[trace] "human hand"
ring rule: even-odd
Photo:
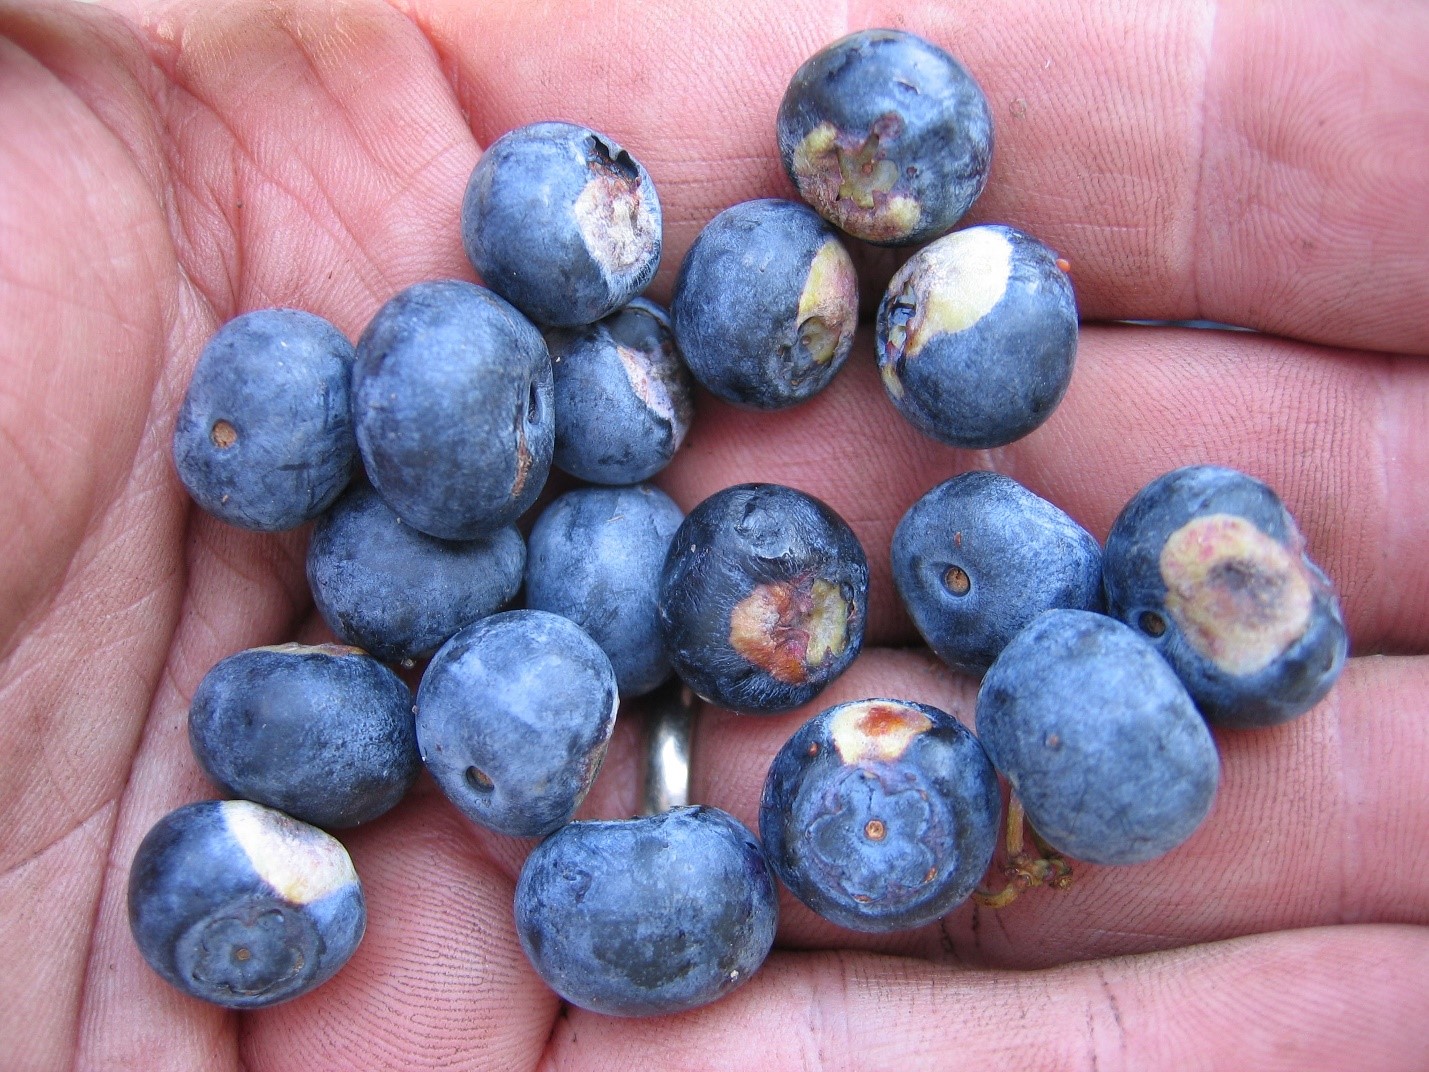
[[[177,0],[110,11],[64,3],[0,6],[0,502],[7,504],[1,567],[0,931],[13,959],[0,990],[0,1050],[5,1068],[371,1068],[984,1067],[999,1059],[1030,1067],[1416,1068],[1429,1064],[1429,880],[1414,862],[1428,815],[1429,492],[1429,320],[1429,85],[1422,75],[1429,11],[1397,4],[1170,5],[1124,12],[1088,2],[826,12],[821,6],[607,4],[585,10],[447,2],[223,5]],[[999,134],[990,184],[969,218],[1023,226],[1068,258],[1087,320],[1208,318],[1258,328],[1262,335],[1088,324],[1068,398],[1045,426],[1014,446],[979,454],[940,448],[892,416],[865,341],[825,396],[780,415],[736,412],[705,397],[687,449],[659,482],[687,508],[718,488],[752,478],[793,484],[824,499],[854,525],[873,571],[866,653],[814,706],[864,695],[903,695],[970,717],[973,686],[922,655],[888,576],[888,544],[897,518],[929,486],[971,466],[1010,472],[1103,537],[1121,504],[1153,476],[1183,463],[1220,461],[1261,476],[1283,495],[1341,594],[1356,655],[1327,701],[1294,723],[1257,733],[1217,731],[1225,771],[1218,803],[1197,836],[1163,860],[1128,869],[1080,868],[1070,891],[1036,891],[997,913],[966,904],[937,926],[893,937],[858,936],[820,921],[786,896],[778,946],[761,973],[723,1002],[680,1017],[628,1022],[564,1009],[528,967],[511,927],[511,889],[528,844],[474,829],[425,781],[395,813],[345,836],[369,897],[369,934],[337,978],[292,1004],[241,1016],[179,996],[144,965],[128,932],[123,895],[134,846],[169,808],[214,794],[187,750],[187,701],[208,667],[236,649],[320,632],[303,582],[303,533],[273,538],[225,528],[187,503],[168,458],[173,417],[198,350],[220,322],[245,309],[283,303],[323,314],[354,338],[382,300],[417,279],[469,275],[456,223],[461,194],[480,147],[516,124],[560,116],[607,131],[649,167],[665,203],[667,255],[652,295],[666,300],[678,260],[704,222],[734,200],[791,193],[774,151],[773,116],[787,78],[806,56],[853,25],[891,25],[919,31],[959,55],[988,92]],[[767,762],[809,710],[766,719],[707,712],[697,733],[694,796],[752,822]],[[623,816],[636,810],[634,732],[625,720],[585,813]],[[891,256],[868,255],[868,277],[889,274]]]

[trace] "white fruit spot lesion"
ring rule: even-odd
[[[1243,516],[1214,514],[1193,519],[1171,534],[1162,549],[1158,565],[1166,588],[1165,609],[1190,645],[1226,673],[1242,676],[1261,672],[1307,632],[1313,612],[1313,588],[1302,554],[1283,545]]]
[[[612,156],[608,146],[601,145],[591,154],[588,180],[573,206],[575,220],[585,246],[594,261],[608,277],[618,277],[642,269],[659,240],[660,227],[654,199],[647,196],[640,180],[640,172],[628,155],[621,151]]]
[[[918,708],[892,700],[873,699],[842,705],[831,718],[829,729],[830,736],[844,764],[856,764],[872,760],[892,762],[900,758],[918,736],[932,728],[932,720]]]
[[[885,383],[889,383],[888,366],[894,362],[916,358],[925,345],[938,336],[960,333],[976,325],[1002,301],[1011,280],[1013,249],[1008,237],[999,228],[978,226],[950,234],[924,248],[895,273],[887,292],[893,296],[885,312],[885,346],[878,359],[885,370]]]
[[[273,809],[244,800],[230,800],[222,803],[225,825],[257,874],[285,901],[295,905],[310,904],[357,882],[358,878],[348,853],[337,839],[317,828],[301,822]]]

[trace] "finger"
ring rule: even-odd
[[[1131,867],[1101,867],[1073,862],[1074,880],[1070,890],[1033,889],[1000,911],[965,903],[937,925],[885,937],[857,934],[825,922],[783,892],[780,945],[807,948],[857,947],[985,966],[1028,968],[1162,949],[1275,930],[1348,922],[1429,923],[1429,875],[1400,862],[1414,858],[1429,816],[1429,775],[1420,759],[1429,744],[1429,727],[1418,713],[1429,682],[1429,659],[1380,657],[1352,660],[1344,676],[1321,705],[1296,721],[1265,731],[1218,731],[1223,777],[1212,812],[1191,839],[1159,860]],[[778,717],[754,717],[711,711],[701,724],[695,747],[695,799],[722,807],[756,827],[758,802],[770,759],[807,716],[837,702],[874,696],[928,701],[973,726],[976,684],[969,678],[951,673],[925,653],[876,651],[866,654],[809,708]]]
[[[1278,934],[1033,973],[967,972],[863,954],[775,955],[749,983],[722,1002],[683,1016],[630,1022],[576,1011],[558,1023],[541,1069],[592,1072],[635,1068],[686,1069],[884,1069],[1025,1067],[1098,1070],[1174,1068],[1310,1072],[1358,1068],[1410,1072],[1429,1063],[1429,979],[1423,965],[1429,950],[1429,931],[1414,927],[1350,926]]]
[[[1419,432],[1429,418],[1429,371],[1422,362],[1317,348],[1259,335],[1159,328],[1087,327],[1083,331],[1069,393],[1044,427],[1006,448],[976,452],[951,450],[920,435],[884,400],[865,338],[828,390],[805,405],[774,414],[737,410],[702,395],[701,415],[675,464],[657,480],[687,510],[717,489],[748,479],[787,483],[823,499],[848,520],[863,544],[870,563],[869,643],[907,643],[917,639],[893,589],[888,551],[894,528],[904,512],[930,487],[968,468],[991,468],[1007,473],[1054,502],[1102,540],[1125,502],[1154,477],[1183,464],[1218,463],[1240,468],[1268,482],[1281,495],[1305,532],[1310,553],[1337,585],[1356,652],[1429,650],[1429,490],[1429,440]]]

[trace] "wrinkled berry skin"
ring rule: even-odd
[[[583,627],[609,657],[621,697],[645,695],[672,673],[657,619],[658,581],[672,538],[685,516],[672,499],[654,487],[643,485],[625,488],[581,488],[566,493],[548,504],[531,531],[526,586],[526,607],[562,615]]]
[[[461,628],[508,605],[519,593],[526,562],[526,545],[518,529],[510,524],[481,539],[450,542],[432,537],[402,522],[369,484],[356,482],[315,525],[306,560],[307,577],[318,611],[338,638],[390,663],[408,662],[429,655]]]
[[[1106,865],[1135,864],[1159,857],[1187,840],[1209,812],[1218,786],[1220,764],[1210,731],[1173,671],[1140,636],[1113,618],[1081,610],[1050,610],[1039,616],[1006,647],[983,678],[977,701],[976,731],[993,763],[1019,795],[1031,826],[1053,847],[1074,858]]]
[[[942,917],[970,896],[990,864],[998,838],[1001,800],[996,773],[979,741],[953,717],[932,706],[899,700],[871,699],[834,706],[806,722],[777,753],[769,769],[761,801],[760,833],[770,864],[783,883],[810,909],[841,926],[868,933],[917,927]]]
[[[1004,445],[1026,435],[1046,421],[1063,397],[1072,377],[1078,334],[1078,315],[1071,283],[1054,253],[1039,241],[1009,226],[985,225],[956,231],[919,251],[893,276],[876,316],[876,352],[886,392],[900,412],[923,433],[954,447],[984,449]]]
[[[584,328],[548,330],[545,335],[553,365],[555,392],[555,465],[563,471],[592,483],[623,485],[639,483],[658,473],[670,462],[684,440],[693,418],[693,382],[679,355],[666,313],[657,304],[638,298],[605,319]]]
[[[469,181],[461,211],[462,238],[469,259],[485,284],[542,325],[573,326],[599,321],[640,293],[656,274],[662,250],[662,213],[654,186],[644,167],[614,141],[588,128],[565,122],[540,122],[509,131],[486,148]]]
[[[317,516],[337,498],[357,468],[358,458],[350,408],[350,391],[354,356],[351,342],[323,318],[294,309],[263,309],[240,315],[221,327],[205,347],[196,366],[177,419],[172,449],[178,474],[189,493],[203,509],[230,524],[252,530],[273,532],[294,528]]]
[[[781,712],[808,702],[851,663],[861,646],[867,611],[867,562],[862,548],[848,525],[827,505],[797,490],[774,484],[741,484],[719,491],[694,508],[674,536],[660,579],[659,612],[667,649],[679,677],[704,699],[741,712],[756,714]]]
[[[788,200],[762,199],[733,205],[713,218],[695,240],[681,265],[671,305],[671,318],[680,350],[695,379],[716,396],[741,407],[765,410],[784,408],[808,399],[828,385],[851,351],[858,314],[856,269],[836,232],[806,206]]]
[[[134,858],[128,885],[129,927],[146,962],[170,984],[193,997],[233,1009],[261,1008],[298,997],[326,981],[350,958],[364,934],[366,919],[364,896],[345,848],[330,835],[274,810],[244,800],[195,802],[166,815],[147,833]]]
[[[354,376],[354,411],[358,444],[371,483],[403,521],[430,535],[449,540],[475,539],[509,525],[535,501],[548,475],[554,443],[552,371],[545,343],[537,329],[506,302],[486,289],[460,280],[418,283],[398,293],[381,308],[359,339]]]
[[[777,133],[782,162],[802,198],[843,231],[882,246],[924,243],[949,231],[966,212],[986,184],[993,147],[992,119],[984,93],[963,66],[936,45],[904,31],[873,29],[853,33],[819,51],[799,68],[788,86],[778,112]]]
[[[927,492],[902,518],[893,537],[891,555],[894,583],[918,630],[933,651],[954,669],[981,675],[1014,636],[1042,611],[1058,607],[1102,611],[1101,548],[1093,536],[1058,508],[1009,477],[989,471],[973,471],[952,478]]]
[[[1230,468],[1195,465],[1165,474],[1137,493],[1114,522],[1105,548],[1104,573],[1109,612],[1140,632],[1175,669],[1204,715],[1218,725],[1247,728],[1273,725],[1296,717],[1324,698],[1344,666],[1348,645],[1346,630],[1331,582],[1306,554],[1304,539],[1278,496],[1262,482]]]
[[[229,794],[277,808],[305,822],[331,829],[347,828],[377,817],[398,804],[420,772],[409,689],[389,668],[354,647],[286,645],[242,651],[219,662],[202,680],[189,709],[189,736],[193,752],[211,779]]]
[[[513,610],[490,616],[458,632],[433,657],[418,688],[416,726],[422,760],[448,798],[472,821],[503,834],[540,838],[568,822],[588,791],[604,759],[616,716],[618,687],[608,659],[588,634],[566,618],[538,610]]]
[[[627,820],[571,823],[540,844],[526,860],[515,893],[515,919],[521,945],[538,973],[564,1000],[585,1009],[616,1016],[667,1015],[709,1004],[741,985],[764,963],[778,923],[775,884],[758,841],[739,821],[723,811],[707,807],[682,807],[654,816]]]

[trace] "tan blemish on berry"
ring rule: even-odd
[[[622,275],[640,267],[660,235],[654,205],[643,195],[638,172],[629,157],[622,152],[612,158],[603,143],[590,157],[590,178],[578,196],[573,208],[574,217],[586,248],[602,271],[611,276]]]
[[[358,881],[349,855],[339,841],[326,833],[275,810],[243,800],[229,800],[221,804],[225,825],[255,871],[276,893],[290,904],[299,905],[312,903]]]
[[[889,368],[899,361],[915,358],[928,342],[939,335],[954,334],[974,326],[996,306],[1006,293],[1012,271],[1012,246],[1005,234],[992,227],[973,227],[947,235],[923,249],[893,275],[888,292],[896,296],[886,318],[886,343],[878,358],[888,384]]]
[[[516,464],[511,493],[512,498],[519,497],[529,476],[533,462],[533,458],[528,446],[524,423],[517,425],[517,443]]]
[[[310,645],[292,642],[282,644],[262,646],[250,650],[300,655],[307,654],[322,654],[335,657],[368,654],[360,647],[332,642]]]
[[[821,122],[802,139],[793,152],[794,180],[802,197],[843,230],[858,237],[877,242],[898,242],[915,232],[921,220],[921,208],[916,200],[896,190],[900,177],[899,165],[883,155],[883,143],[896,136],[900,125],[895,116],[885,116],[876,121],[868,134],[841,135],[829,121]]]
[[[811,359],[818,364],[827,365],[839,353],[844,350],[856,327],[858,304],[856,271],[849,255],[841,242],[831,237],[823,243],[813,259],[799,301],[797,319],[799,334]]]
[[[1222,513],[1196,518],[1171,534],[1161,552],[1159,566],[1166,589],[1165,609],[1192,647],[1229,674],[1248,675],[1263,670],[1306,633],[1313,612],[1313,589],[1302,558],[1243,517]]]
[[[886,825],[882,820],[876,819],[870,819],[865,825],[864,831],[865,835],[869,840],[880,841],[884,839],[886,835]]]
[[[845,705],[837,710],[830,722],[829,734],[843,762],[849,764],[872,760],[891,762],[901,757],[916,737],[933,727],[928,716],[915,707],[886,700],[870,700]]]
[[[810,671],[841,654],[847,645],[849,620],[854,611],[837,586],[822,579],[808,577],[785,582],[773,582],[759,585],[731,611],[729,641],[736,652],[783,684],[796,685],[807,682]]]
[[[220,449],[227,449],[235,445],[238,439],[238,433],[236,429],[230,422],[220,419],[211,427],[210,438],[214,445]]]

